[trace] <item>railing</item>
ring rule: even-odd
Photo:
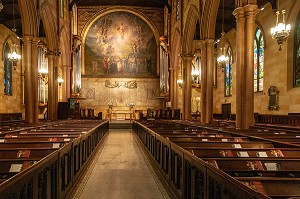
[[[0,189],[0,198],[3,199],[23,198],[34,199],[38,198],[53,199],[61,199],[65,198],[72,187],[91,158],[93,152],[109,128],[108,121],[105,121],[89,131],[85,134],[64,146],[41,160],[34,165],[23,172],[21,172],[1,184]]]
[[[220,170],[219,170],[186,151],[172,142],[163,137],[139,123],[135,121],[133,124],[133,128],[137,135],[143,143],[153,158],[153,160],[178,198],[191,199],[189,198],[214,199],[227,198],[236,199],[240,198],[247,199],[252,199],[257,198],[261,199],[270,198],[258,192],[257,192],[236,180]]]

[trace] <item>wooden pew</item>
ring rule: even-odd
[[[207,162],[211,165],[222,170],[233,177],[240,180],[249,187],[271,197],[291,197],[300,195],[300,191],[295,188],[299,186],[300,168],[300,147],[294,144],[283,143],[293,140],[292,143],[298,143],[294,140],[300,134],[294,130],[283,133],[283,129],[252,129],[245,131],[236,130],[232,124],[214,123],[205,125],[206,133],[202,133],[198,134],[190,129],[196,129],[200,130],[203,126],[190,123],[194,126],[186,127],[186,123],[182,122],[183,126],[177,125],[173,125],[169,123],[165,126],[160,123],[157,128],[155,123],[146,125],[158,135],[152,134],[147,136],[146,142],[142,139],[145,144],[155,159],[163,169],[165,173],[170,171],[160,162],[164,162],[155,151],[161,151],[159,155],[168,157],[167,154],[171,152],[171,163],[180,164],[184,161],[183,169],[186,175],[192,175],[191,163],[195,161],[185,155],[180,155],[181,152],[175,152],[174,146],[172,147],[172,143],[183,148],[191,154],[196,156]],[[186,193],[185,189],[192,191],[193,183],[185,180],[194,178],[185,176],[181,178],[188,183],[181,192]],[[279,186],[285,191],[280,192],[269,188]],[[162,140],[158,141],[155,139],[162,139],[156,135],[165,136],[170,143]],[[239,138],[247,138],[236,143],[234,137]],[[171,175],[180,176],[178,173],[172,174],[173,170],[171,169]],[[222,141],[222,136],[226,137],[227,141]],[[279,182],[281,178],[284,182],[281,186]],[[169,145],[171,145],[171,149],[164,149]],[[177,177],[169,179],[172,181],[179,178]],[[289,184],[293,188],[289,192]],[[143,138],[142,134],[138,133],[138,135]],[[137,129],[139,132],[143,129]],[[162,144],[162,147],[156,147]]]

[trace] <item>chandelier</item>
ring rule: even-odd
[[[16,51],[17,44],[16,43],[16,36],[14,37],[13,52],[8,54],[8,58],[12,63],[16,63],[17,62],[21,59],[21,55],[19,55]],[[14,12],[15,14],[15,10],[14,6],[15,8],[14,0],[13,1],[13,27],[12,31],[16,34],[15,21]]]
[[[284,13],[285,15],[285,10],[282,10],[282,21],[283,22],[279,23],[279,17],[280,13],[278,10],[276,13],[276,26],[272,28],[271,27],[271,32],[272,38],[277,40],[277,44],[279,45],[279,50],[282,50],[281,46],[283,43],[287,38],[289,34],[291,28],[290,24],[285,24],[285,20]]]
[[[222,2],[223,6],[222,11],[222,30],[220,42],[221,48],[220,46],[221,54],[217,59],[218,64],[220,64],[223,70],[225,64],[228,63],[229,59],[227,55],[226,57],[226,49],[224,43],[224,34],[225,36],[224,27],[224,0]]]

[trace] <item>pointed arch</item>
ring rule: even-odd
[[[202,38],[200,39],[214,39],[215,37],[215,29],[218,10],[220,0],[210,0],[205,2],[203,10],[206,12],[203,12],[201,22],[202,20],[202,23],[200,27],[200,30]]]
[[[57,12],[55,10],[54,8],[48,0],[41,5],[41,9],[40,12],[41,18],[45,27],[44,26],[46,36],[47,44],[50,51],[53,51],[58,49],[58,33],[56,21],[57,21],[56,17],[52,14]]]
[[[188,12],[187,16],[184,30],[183,34],[182,45],[182,52],[185,53],[192,53],[193,49],[192,50],[193,44],[193,40],[196,28],[197,22],[199,19],[199,12],[196,6],[195,5],[191,5]]]
[[[18,1],[18,6],[19,4],[21,18],[22,24],[22,29],[23,35],[30,36],[38,37],[39,29],[39,24],[40,18],[38,14],[38,12],[36,8],[38,7],[36,4],[37,1],[31,0],[28,0],[24,1]]]

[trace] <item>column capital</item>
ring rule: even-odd
[[[244,12],[245,12],[243,7],[238,7],[233,11],[233,15],[234,15],[236,19],[243,18],[244,14]]]
[[[216,42],[212,39],[206,39],[205,42],[207,46],[214,45],[214,42]]]
[[[195,54],[189,53],[183,53],[181,54],[180,55],[181,59],[185,60],[192,59],[193,59],[194,55]]]
[[[52,56],[50,57],[58,57],[58,59],[61,55],[61,52],[60,52],[56,50],[52,51],[53,50],[49,50],[46,52],[46,56],[48,57]]]
[[[244,7],[244,12],[246,16],[252,16],[250,15],[255,16],[256,16],[259,11],[258,6],[253,4],[249,4],[245,6]]]
[[[33,38],[32,36],[26,36],[26,35],[22,37],[22,41],[25,43],[31,43]]]

